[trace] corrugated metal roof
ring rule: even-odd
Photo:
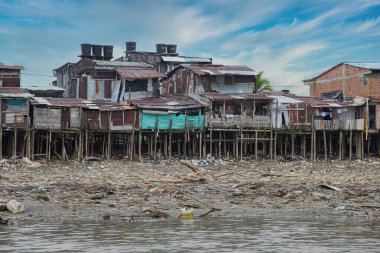
[[[180,66],[182,66],[191,70],[195,73],[199,75],[204,75],[208,74],[213,75],[254,75],[256,72],[252,69],[246,66],[241,66],[229,65],[231,66],[215,65],[202,66],[196,65],[187,65],[183,64]]]
[[[280,96],[273,95],[268,96],[277,100],[279,104],[292,104],[303,103],[303,101],[292,98],[287,96],[283,96],[279,95]]]
[[[131,110],[135,108],[129,104],[123,103],[118,103],[100,100],[92,101],[84,99],[76,98],[47,98],[35,97],[31,99],[31,105],[44,105],[62,107],[81,107],[86,109],[106,111],[115,110]]]
[[[117,73],[121,76],[126,79],[138,79],[155,78],[159,78],[166,77],[165,75],[158,72],[152,69],[117,69]]]
[[[150,98],[138,99],[128,100],[128,102],[140,108],[153,108],[157,109],[158,108],[174,110],[178,109],[191,108],[196,108],[201,107],[201,104],[197,101],[187,96],[181,95],[172,95],[168,96],[162,96],[159,98]]]
[[[263,94],[257,94],[259,93],[251,94],[253,93],[246,94],[248,93],[242,94],[233,94],[219,93],[211,92],[209,93],[199,93],[200,96],[203,96],[208,98],[212,100],[213,101],[228,101],[239,100],[243,100],[248,101],[246,100],[266,101],[271,101],[274,99]]]
[[[166,62],[174,62],[191,63],[212,63],[212,62],[211,58],[195,57],[177,56],[161,56],[162,60]]]
[[[11,70],[24,70],[24,67],[22,66],[11,66],[5,65],[0,63],[0,69]]]
[[[35,91],[66,91],[64,90],[66,89],[51,85],[23,85],[22,87],[28,90]]]
[[[33,95],[26,90],[22,88],[16,87],[1,87],[0,90],[0,97],[4,97],[21,98],[26,98],[33,97]]]
[[[88,60],[93,61],[95,64],[95,68],[99,69],[110,68],[108,69],[125,68],[153,68],[153,66],[149,64],[140,62],[131,62],[113,61],[95,60],[89,59],[85,59]]]
[[[346,62],[346,64],[356,67],[364,68],[369,69],[371,69],[380,70],[380,63],[372,62]]]

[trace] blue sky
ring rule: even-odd
[[[276,89],[289,88],[297,94],[308,94],[308,87],[302,85],[302,80],[344,61],[380,62],[380,0],[313,1],[267,0],[217,0],[199,1],[169,0],[165,1],[145,0],[136,1],[116,0],[93,1],[87,0],[0,0],[0,61],[8,65],[23,65],[25,74],[37,74],[46,76],[22,75],[22,84],[47,84],[54,80],[51,71],[67,62],[77,62],[81,43],[108,44],[114,45],[114,56],[122,56],[126,41],[136,41],[138,50],[154,51],[156,43],[177,44],[179,53],[183,55],[212,57],[215,63],[241,65],[246,65],[258,71],[262,70]]]

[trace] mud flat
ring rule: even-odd
[[[35,163],[20,160],[14,161],[2,160],[0,170],[0,217],[3,223],[23,221],[58,221],[62,220],[73,221],[77,220],[84,221],[111,220],[132,221],[140,219],[149,219],[176,218],[182,208],[193,208],[197,216],[210,217],[251,217],[260,216],[301,217],[380,219],[380,160],[373,159],[369,160],[316,162],[302,160],[292,161],[280,161],[222,160],[208,161],[188,160],[154,161],[146,160],[142,162],[121,160],[101,161],[94,158],[84,162],[66,161],[55,161]],[[9,199],[14,199],[26,205],[23,213],[14,214],[6,210],[6,204]]]

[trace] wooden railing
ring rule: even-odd
[[[241,126],[244,128],[270,128],[271,124],[271,120],[270,116],[255,115],[254,117],[248,116],[232,115],[234,116],[228,116],[224,119],[220,117],[213,118],[209,124],[210,125],[211,123],[213,127],[218,127],[227,128],[237,126]]]
[[[314,129],[317,130],[364,130],[364,119],[355,119],[351,120],[314,120]]]

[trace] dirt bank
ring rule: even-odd
[[[218,160],[211,164],[194,160],[185,161],[189,166],[178,160],[154,162],[155,161],[133,162],[123,160],[99,161],[89,161],[85,163],[53,161],[43,165],[31,164],[20,161],[2,161],[0,171],[0,217],[11,222],[19,220],[30,221],[55,220],[119,220],[132,221],[137,219],[166,217],[175,219],[182,207],[194,208],[197,216],[213,210],[208,216],[251,217],[259,215],[271,216],[332,217],[343,218],[352,217],[376,219],[380,218],[380,161],[376,160],[347,162],[349,161],[310,162],[301,160],[289,162],[256,161],[224,161]],[[14,199],[25,204],[25,212],[18,214],[13,214],[3,209],[8,199]]]

